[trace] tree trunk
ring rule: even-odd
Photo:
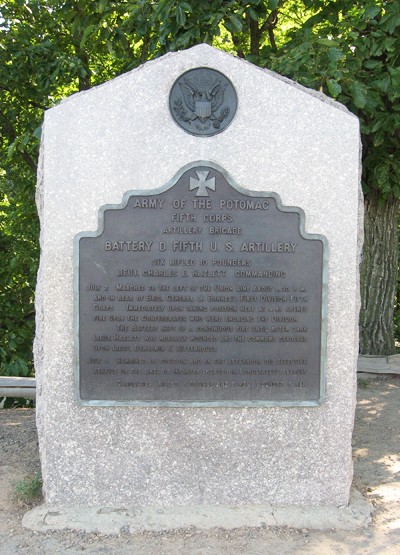
[[[391,198],[385,201],[380,200],[376,193],[365,197],[365,223],[363,258],[361,266],[361,296],[362,300],[360,318],[360,353],[372,355],[389,355],[395,353],[394,332],[394,305],[397,282],[398,266],[398,229],[399,199]]]

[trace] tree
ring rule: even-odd
[[[73,93],[101,83],[171,50],[183,49],[201,42],[207,42],[259,65],[273,69],[308,86],[322,91],[343,103],[360,118],[363,144],[363,186],[365,194],[366,228],[362,275],[361,353],[388,354],[394,351],[393,330],[393,311],[397,269],[397,221],[400,195],[399,176],[399,96],[400,92],[399,43],[400,14],[398,1],[368,0],[351,3],[344,0],[196,0],[95,0],[9,0],[0,4],[0,129],[1,133],[0,206],[0,283],[1,321],[0,374],[26,374],[32,371],[30,346],[33,330],[33,293],[38,254],[38,225],[33,203],[36,164],[43,111]]]
[[[365,233],[361,277],[360,352],[366,354],[385,355],[395,353],[394,334],[394,311],[398,269],[398,226],[400,187],[400,102],[400,3],[390,1],[369,1],[350,3],[344,1],[330,2],[304,2],[318,11],[299,28],[289,33],[289,41],[272,58],[272,67],[282,73],[289,75],[305,85],[320,90],[342,102],[360,118],[362,138],[362,182],[365,198]],[[271,50],[267,46],[267,57]]]

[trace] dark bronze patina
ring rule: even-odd
[[[84,402],[142,404],[310,404],[321,402],[321,364],[324,346],[322,318],[324,239],[320,236],[308,236],[301,230],[304,223],[301,209],[282,207],[277,195],[256,193],[233,187],[224,175],[210,164],[191,168],[184,172],[172,187],[156,194],[130,196],[125,205],[105,208],[103,227],[98,235],[81,234],[78,238],[79,353],[79,397]]]
[[[228,78],[216,70],[208,68],[196,68],[186,72],[180,76],[173,86],[170,93],[170,110],[173,118],[180,127],[190,134],[198,136],[212,136],[225,130],[234,117],[237,107],[237,97],[234,87]]]

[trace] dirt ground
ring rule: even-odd
[[[373,522],[369,527],[356,532],[300,530],[284,528],[240,528],[229,532],[218,528],[206,532],[191,528],[159,533],[149,532],[128,535],[108,536],[67,531],[61,532],[36,533],[22,528],[20,519],[28,508],[15,500],[15,484],[26,476],[33,477],[39,470],[39,463],[34,411],[30,409],[0,409],[0,555],[52,555],[56,554],[125,555],[234,555],[238,554],[259,555],[303,554],[320,555],[338,554],[343,555],[379,554],[396,555],[400,553],[400,448],[399,425],[400,399],[400,376],[381,375],[360,381],[353,445],[354,449],[354,484],[375,507]]]

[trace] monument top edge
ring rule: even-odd
[[[350,117],[355,118],[358,122],[358,118],[351,112],[344,105],[320,92],[306,87],[294,81],[267,68],[262,68],[250,62],[205,43],[201,43],[187,49],[174,52],[169,52],[158,58],[150,60],[131,70],[105,82],[89,89],[75,93],[64,99],[58,104],[46,110],[46,114],[51,113],[63,108],[67,103],[80,101],[82,98],[95,94],[114,84],[125,80],[134,78],[145,69],[156,69],[161,64],[166,63],[174,59],[173,66],[176,67],[176,59],[187,57],[187,62],[183,65],[180,73],[198,67],[207,67],[224,72],[229,70],[225,63],[232,63],[232,70],[240,66],[245,66],[250,67],[254,71],[268,79],[270,78],[278,80],[290,87],[294,88],[303,93],[344,112]],[[174,79],[179,76],[177,74]]]

